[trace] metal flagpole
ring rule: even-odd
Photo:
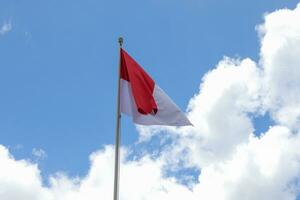
[[[120,106],[120,85],[121,67],[121,54],[120,55],[119,61],[118,78],[118,85],[117,104],[117,112],[116,127],[115,146],[115,159],[114,178],[114,195],[113,200],[118,200],[119,198],[119,181],[120,163],[120,142],[121,138],[120,131],[120,123],[121,119]],[[121,37],[118,39],[120,51],[121,52],[121,48],[123,43],[123,38]]]

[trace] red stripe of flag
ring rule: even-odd
[[[129,54],[122,49],[120,50],[121,66],[121,78],[129,82],[131,86],[133,95],[137,108],[138,112],[145,115],[155,113],[157,113],[157,105],[153,96],[153,94],[155,83],[153,80],[142,68]]]

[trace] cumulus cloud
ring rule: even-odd
[[[199,91],[190,101],[187,109],[188,115],[195,127],[172,128],[152,127],[138,127],[140,134],[139,145],[151,143],[155,137],[159,137],[161,146],[158,152],[154,152],[148,149],[138,156],[130,156],[132,149],[122,148],[120,200],[157,199],[167,200],[172,199],[244,200],[289,200],[296,199],[299,194],[300,164],[300,137],[299,133],[300,127],[300,58],[300,24],[297,20],[300,16],[300,4],[294,10],[285,9],[279,10],[265,15],[265,22],[257,27],[261,44],[260,59],[258,63],[249,58],[241,59],[224,58],[210,71],[203,78],[200,85]],[[0,146],[0,200],[49,200],[112,199],[113,173],[113,146],[107,146],[90,156],[90,168],[87,175],[82,178],[72,178],[62,174],[52,175],[49,180],[49,186],[43,186],[38,165],[27,160],[15,160],[5,146]],[[274,123],[267,131],[259,136],[254,135],[255,127],[253,118],[265,114],[270,116]],[[183,175],[170,175],[170,171],[179,171],[183,169],[196,169],[199,173],[192,174],[197,178],[187,184],[180,181]]]
[[[59,174],[53,175],[50,179],[50,187],[43,186],[39,170],[36,164],[30,162],[25,160],[15,160],[5,147],[0,146],[0,159],[1,163],[0,170],[0,200],[77,200],[88,199],[95,200],[100,198],[104,200],[112,199],[113,173],[113,159],[114,151],[112,146],[108,146],[101,150],[92,154],[90,158],[91,162],[91,167],[87,176],[82,179],[76,178],[71,179],[63,174]],[[127,161],[123,159],[121,169],[122,174],[120,195],[121,199],[141,200],[141,198],[146,199],[170,199],[191,197],[188,199],[193,199],[192,192],[185,186],[177,183],[173,178],[165,178],[162,173],[161,166],[162,163],[158,160],[154,160],[147,156],[141,159],[134,161]],[[126,149],[124,149],[121,157],[126,158]]]
[[[12,29],[12,24],[9,22],[7,22],[3,24],[0,28],[0,36],[3,35],[4,35],[11,31]]]
[[[288,128],[277,126],[272,128],[260,138],[250,135],[248,143],[238,145],[234,154],[232,154],[232,158],[222,162],[218,162],[203,168],[201,176],[199,178],[200,183],[196,186],[195,191],[199,191],[199,197],[204,197],[207,199],[218,199],[231,200],[244,199],[248,200],[257,199],[273,199],[277,200],[288,199],[295,199],[298,192],[299,192],[297,180],[300,174],[299,151],[297,150],[300,143],[299,136],[292,134]]]
[[[299,58],[300,50],[300,26],[299,22],[300,14],[300,7],[299,4],[295,10],[283,9],[270,14],[266,15],[264,24],[259,27],[259,32],[262,37],[261,44],[261,62],[264,69],[266,86],[267,91],[266,106],[271,112],[273,119],[280,124],[286,125],[292,128],[299,129],[300,115],[300,75],[299,71],[300,57]]]

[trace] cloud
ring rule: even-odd
[[[292,128],[299,129],[300,115],[300,78],[299,67],[300,59],[299,55],[300,53],[300,39],[299,35],[300,31],[300,24],[297,22],[300,17],[300,3],[295,10],[283,9],[273,13],[269,14],[265,17],[265,23],[259,27],[259,32],[262,37],[261,44],[261,62],[264,69],[265,76],[265,80],[264,80],[267,93],[265,104],[270,111],[274,120],[280,124],[286,125]]]
[[[236,200],[242,197],[247,200],[258,199],[295,199],[296,195],[299,191],[297,181],[300,174],[299,151],[297,150],[300,142],[298,135],[293,135],[288,128],[277,126],[272,128],[260,138],[250,135],[248,143],[238,145],[234,154],[232,154],[232,158],[222,162],[218,162],[202,169],[202,173],[199,179],[200,183],[196,186],[195,190],[199,192],[199,197],[204,197],[207,199],[224,199]]]
[[[33,148],[32,150],[32,154],[35,158],[39,160],[42,159],[46,158],[47,156],[46,152],[42,149]]]
[[[208,72],[202,79],[198,93],[190,100],[187,111],[194,127],[173,128],[151,127],[138,127],[140,134],[140,139],[137,145],[150,144],[157,136],[160,140],[159,152],[146,149],[139,155],[131,156],[133,149],[122,148],[120,200],[156,199],[169,200],[180,199],[237,200],[241,199],[250,200],[287,200],[296,199],[299,194],[300,166],[300,154],[299,150],[300,142],[299,126],[300,114],[300,61],[299,57],[300,49],[300,25],[297,21],[300,16],[300,4],[294,10],[282,9],[265,15],[265,22],[258,27],[261,45],[260,58],[258,63],[248,58],[242,59],[234,59],[226,57],[219,62],[214,69]],[[43,185],[38,165],[27,160],[15,160],[6,147],[0,145],[0,200],[51,200],[112,199],[113,173],[113,146],[106,146],[90,156],[90,168],[85,178],[69,177],[61,173],[52,175],[49,179],[49,186]],[[255,125],[252,119],[261,115],[269,115],[274,122],[265,133],[259,136],[254,135]],[[181,182],[182,176],[190,176],[185,174],[176,173],[172,175],[170,171],[177,172],[183,169],[196,169],[199,173],[192,174],[197,178],[186,184]]]
[[[63,174],[59,174],[53,175],[50,179],[50,186],[45,188],[42,184],[40,172],[36,164],[30,162],[25,160],[15,160],[5,147],[0,146],[0,159],[1,163],[0,170],[0,196],[1,200],[74,200],[88,199],[93,200],[100,199],[112,199],[113,173],[113,155],[114,151],[112,146],[108,146],[101,150],[92,154],[90,158],[91,162],[91,167],[87,176],[82,179],[76,178],[71,179]],[[127,161],[123,160],[121,168],[122,175],[121,182],[121,199],[139,200],[142,196],[145,199],[169,199],[179,197],[189,197],[193,198],[191,191],[186,187],[177,183],[171,178],[164,178],[162,174],[160,161],[145,156],[141,159],[136,161]],[[123,151],[123,158],[126,157],[126,148]]]
[[[40,172],[36,164],[30,162],[25,160],[21,160],[17,161],[11,156],[6,148],[0,145],[0,164],[1,162],[0,169],[0,199],[6,200],[31,199],[31,200],[46,199],[45,196],[47,189],[43,188],[41,183],[41,179]]]
[[[3,35],[4,35],[11,31],[12,29],[12,24],[9,22],[7,22],[3,24],[0,28],[0,36]]]

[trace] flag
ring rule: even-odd
[[[163,90],[157,85],[154,81],[144,70],[126,51],[121,48],[120,51],[120,104],[121,112],[130,116],[132,116],[133,120],[136,124],[147,125],[157,125],[180,126],[185,126],[192,125],[185,115]]]

